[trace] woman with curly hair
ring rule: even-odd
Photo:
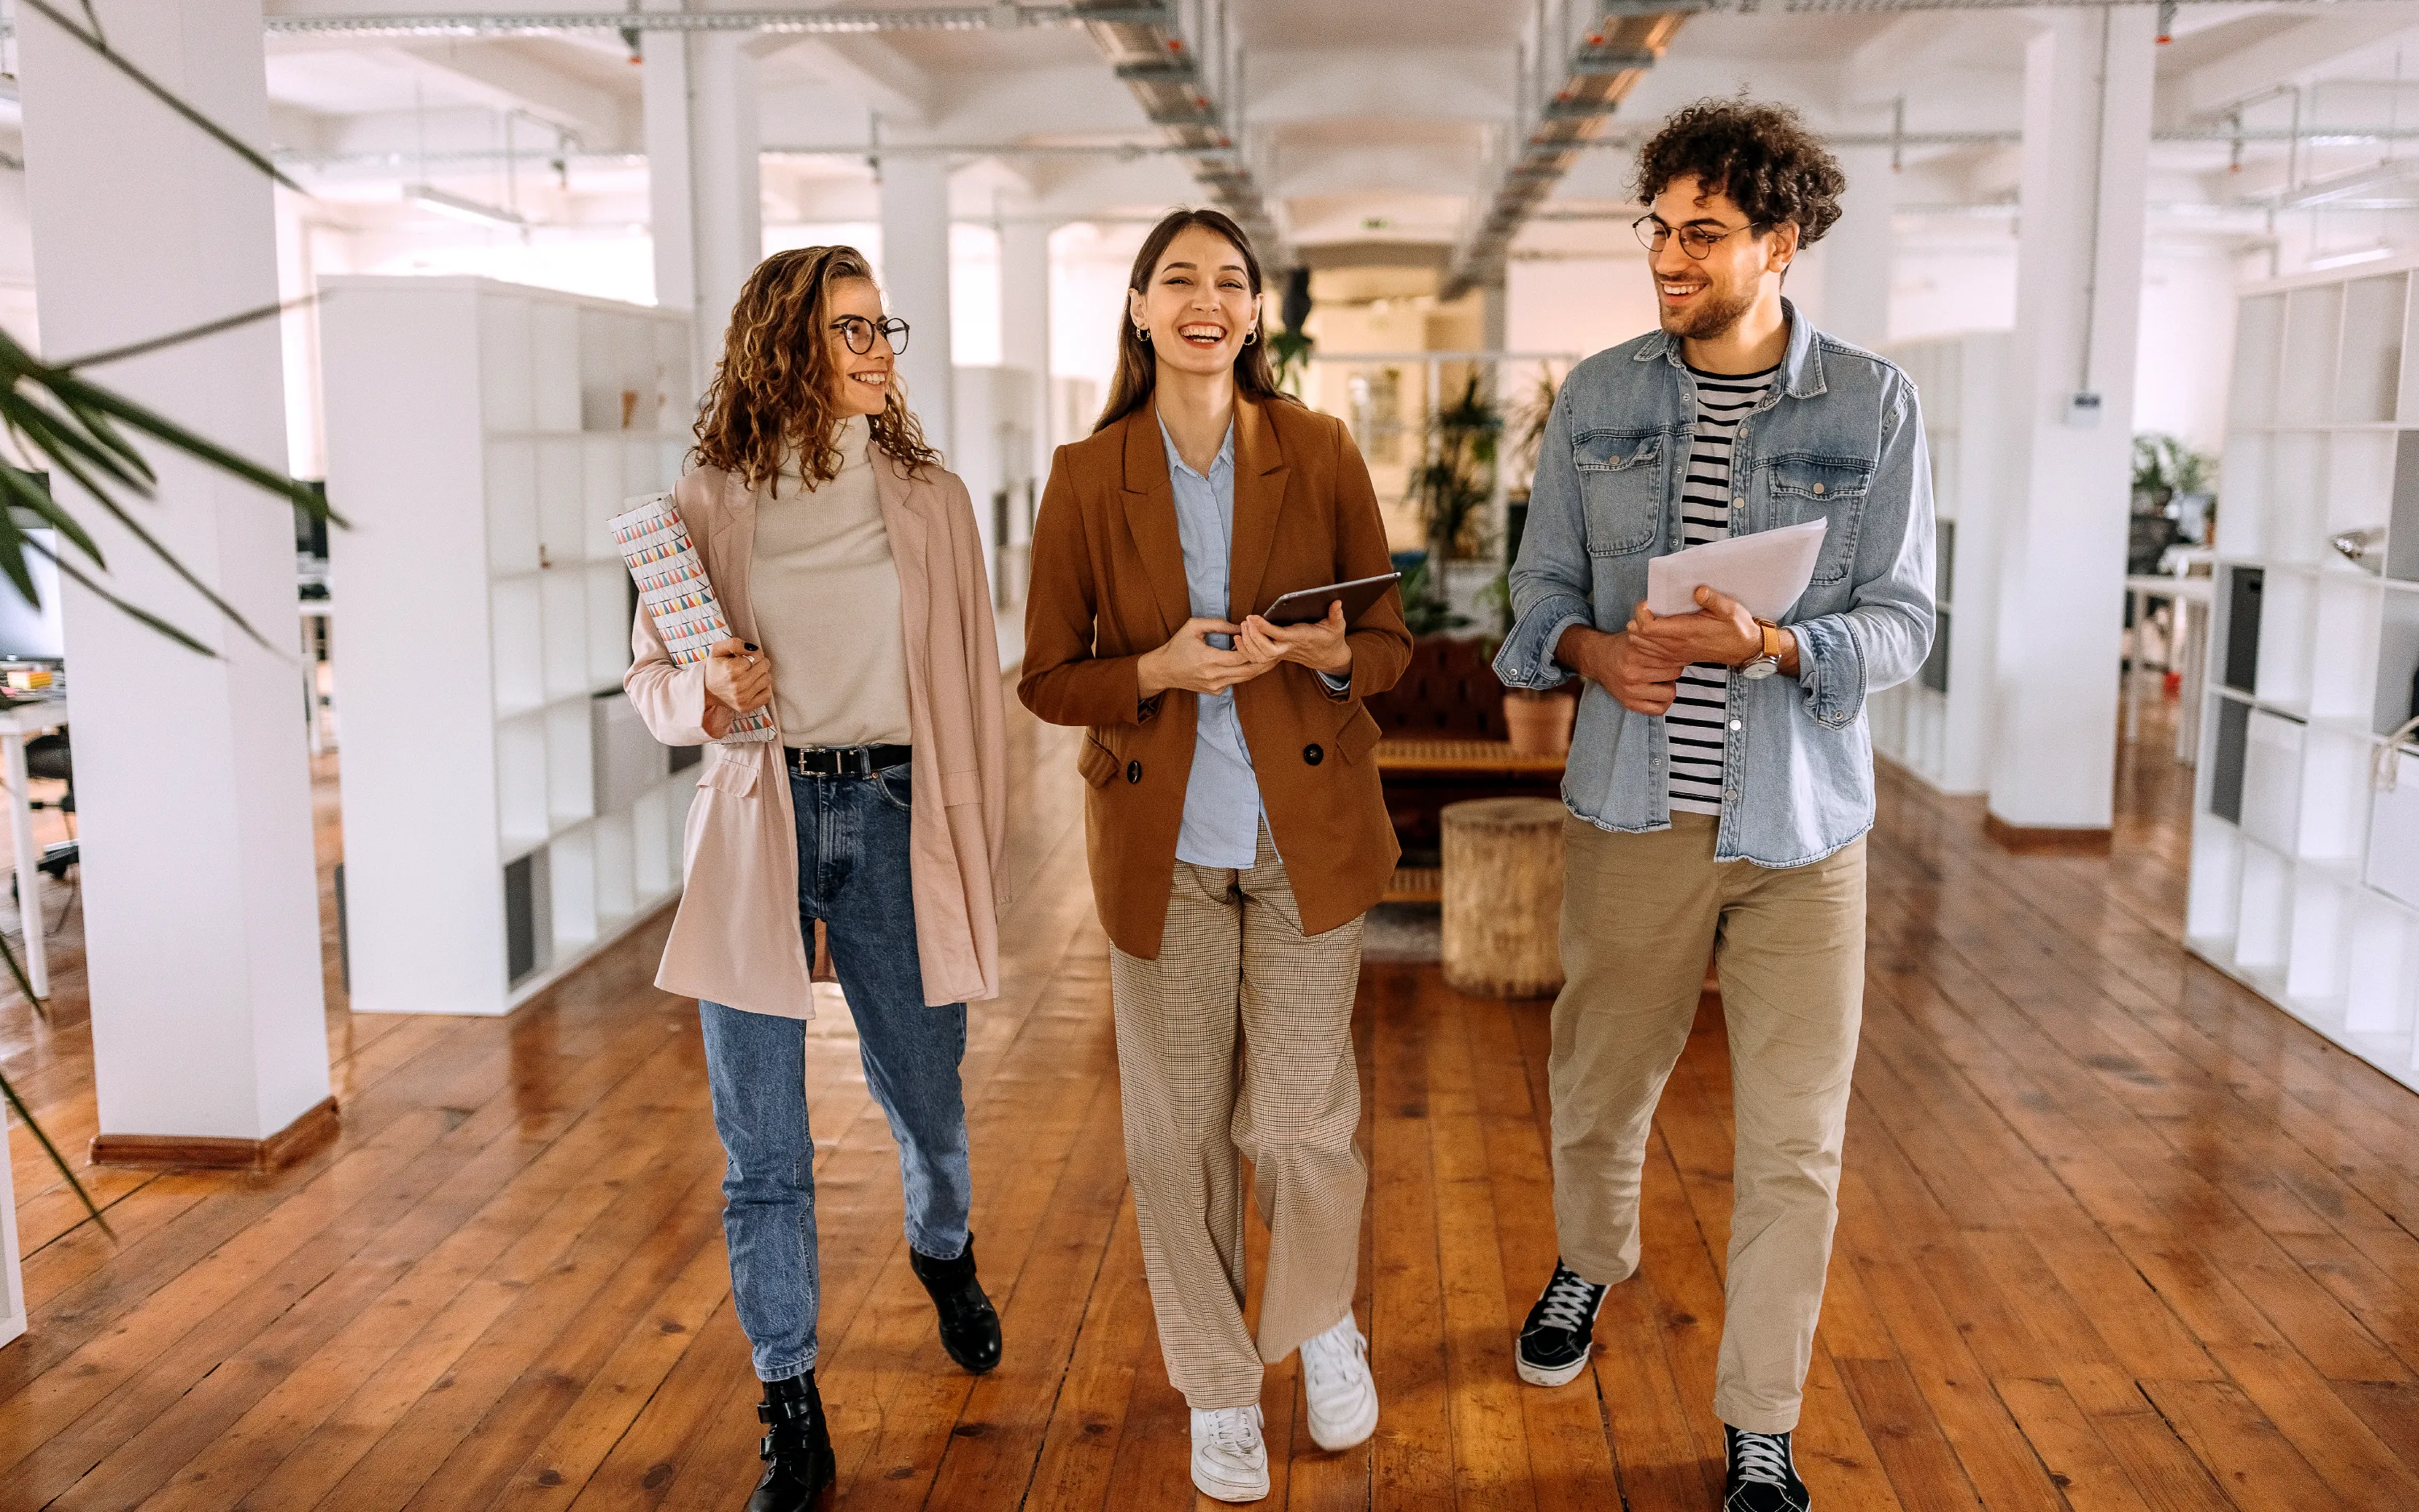
[[[686,887],[655,984],[699,1001],[715,1119],[727,1156],[725,1225],[737,1312],[764,1387],[764,1471],[747,1512],[806,1509],[834,1480],[834,1453],[814,1377],[819,1276],[803,1045],[811,1006],[810,930],[820,920],[856,1028],[868,1083],[899,1144],[910,1265],[935,1303],[941,1344],[965,1370],[988,1372],[1000,1359],[1000,1324],[976,1276],[966,1128],[960,1077],[968,1000],[997,995],[995,892],[1005,818],[1005,725],[990,594],[968,491],[925,441],[894,372],[907,323],[886,316],[868,262],[854,249],[835,246],[779,252],[756,268],[738,298],[675,500],[734,633],[702,664],[675,668],[647,614],[638,615],[626,692],[657,739],[679,746],[718,741],[739,714],[770,707],[778,740],[716,745],[687,820]]]

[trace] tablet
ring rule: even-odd
[[[1343,602],[1346,624],[1350,625],[1401,579],[1399,571],[1297,591],[1280,596],[1261,616],[1271,624],[1283,625],[1317,622],[1325,619],[1330,605],[1339,599]]]

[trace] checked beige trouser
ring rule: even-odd
[[[1147,961],[1112,949],[1112,987],[1128,1166],[1163,1360],[1172,1384],[1198,1410],[1258,1403],[1264,1368],[1347,1315],[1354,1293],[1366,1168],[1355,1141],[1360,1090],[1349,1026],[1360,967],[1361,919],[1306,937],[1286,871],[1262,829],[1256,863],[1246,871],[1176,863],[1159,959]],[[1240,1162],[1253,1161],[1255,1202],[1272,1234],[1256,1341],[1244,1322],[1246,1232]]]
[[[1714,1408],[1723,1422],[1747,1431],[1787,1432],[1797,1423],[1834,1231],[1845,1119],[1861,1017],[1867,852],[1861,838],[1824,860],[1786,870],[1714,859],[1715,817],[1676,811],[1670,831],[1610,833],[1573,816],[1565,824],[1566,881],[1559,940],[1567,980],[1552,1009],[1550,1071],[1556,1226],[1563,1260],[1593,1284],[1622,1283],[1640,1266],[1640,1184],[1654,1110],[1689,1035],[1710,951],[1718,964],[1730,1053],[1734,1128],[1733,1200]]]

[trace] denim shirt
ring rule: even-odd
[[[1796,634],[1801,675],[1730,680],[1725,790],[1715,856],[1782,868],[1821,860],[1872,827],[1875,803],[1866,695],[1912,677],[1925,658],[1934,631],[1933,493],[1917,393],[1897,365],[1815,331],[1784,301],[1790,338],[1778,382],[1738,429],[1733,462],[1732,534],[1746,534],[1824,518],[1829,523],[1809,589],[1780,620]],[[1659,331],[1593,356],[1574,368],[1558,393],[1545,433],[1521,547],[1510,577],[1515,623],[1493,665],[1507,687],[1549,689],[1572,675],[1552,658],[1560,636],[1573,624],[1618,632],[1645,595],[1649,560],[1680,548],[1679,501],[1696,402],[1677,340]],[[1664,719],[1629,711],[1592,681],[1584,688],[1562,791],[1572,813],[1607,830],[1641,832],[1671,825]]]

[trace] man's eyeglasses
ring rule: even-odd
[[[1704,260],[1717,244],[1731,236],[1755,230],[1753,224],[1717,230],[1700,224],[1692,223],[1675,229],[1683,250],[1693,260]],[[1638,239],[1651,252],[1660,252],[1674,234],[1674,229],[1651,212],[1631,223]]]
[[[908,345],[910,327],[905,320],[893,316],[875,324],[856,316],[845,316],[832,322],[832,328],[841,334],[850,350],[858,355],[866,355],[871,350],[876,333],[884,337],[894,354],[904,353]]]

